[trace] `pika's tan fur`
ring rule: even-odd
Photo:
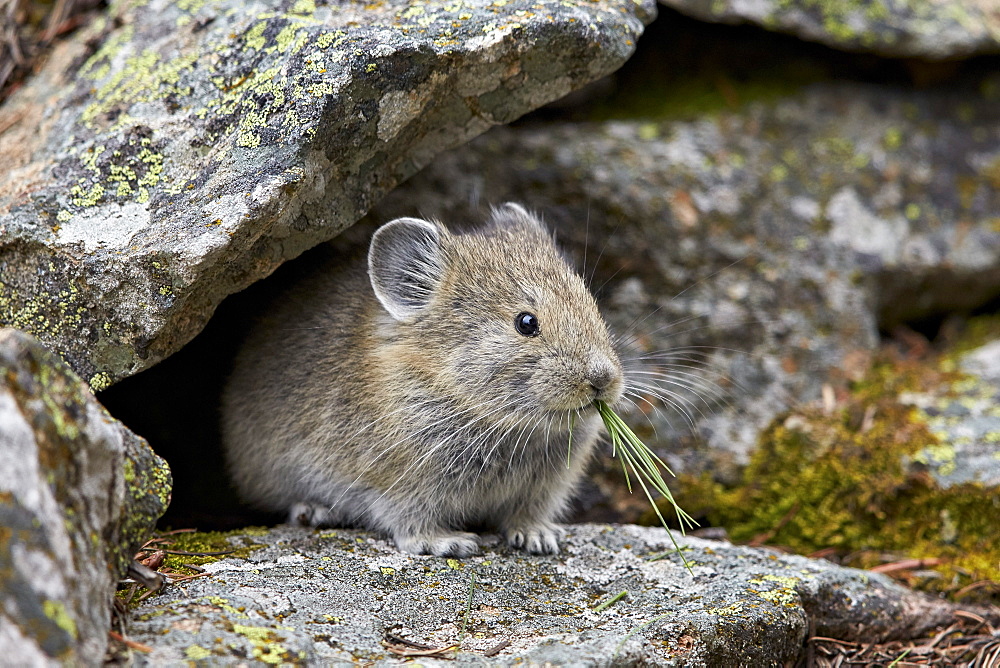
[[[223,399],[224,443],[233,478],[245,499],[263,508],[290,512],[293,522],[363,526],[389,534],[401,550],[463,557],[477,550],[475,535],[460,530],[485,526],[499,529],[510,544],[538,554],[558,552],[556,520],[564,510],[599,435],[600,420],[592,406],[595,398],[614,404],[622,394],[622,368],[606,326],[584,282],[565,262],[542,223],[518,205],[508,204],[495,210],[487,226],[473,233],[454,234],[438,223],[404,218],[386,224],[374,234],[367,261],[330,266],[291,288],[253,332],[238,357]],[[528,337],[516,329],[515,320],[523,312],[537,316],[538,335]]]

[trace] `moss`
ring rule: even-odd
[[[737,81],[728,79],[722,74],[700,73],[685,77],[678,75],[666,81],[650,80],[629,88],[606,104],[596,106],[590,120],[596,121],[643,118],[661,120],[692,118],[732,111],[752,102],[764,102],[775,101],[796,93],[808,84],[822,80],[825,76],[821,70],[803,70],[800,66],[786,69],[770,68]]]
[[[724,526],[736,542],[763,540],[806,555],[828,547],[849,556],[848,565],[870,568],[882,562],[885,553],[904,558],[941,560],[938,578],[909,582],[928,590],[950,594],[977,580],[1000,580],[1000,546],[995,539],[996,517],[1000,516],[1000,499],[994,490],[972,482],[942,488],[920,463],[921,459],[954,457],[953,449],[933,432],[922,411],[899,401],[900,394],[954,386],[966,380],[939,358],[925,363],[885,358],[874,366],[866,378],[852,387],[849,399],[837,410],[827,415],[820,407],[804,407],[776,421],[764,432],[739,484],[726,488],[707,477],[680,476],[676,498],[689,513],[707,518],[712,525]],[[985,325],[971,328],[977,334]]]
[[[969,320],[965,324],[961,337],[943,358],[943,365],[947,368],[954,368],[957,358],[992,341],[1000,339],[1000,313],[978,316]]]
[[[213,553],[226,552],[226,554],[215,554],[207,556],[177,555],[167,555],[165,565],[171,568],[182,568],[184,563],[199,566],[217,561],[223,558],[247,558],[254,552],[265,547],[265,545],[253,542],[250,537],[262,535],[267,530],[257,527],[252,528],[228,532],[190,532],[174,534],[169,549],[177,551],[201,553]]]

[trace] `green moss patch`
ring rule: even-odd
[[[906,559],[921,560],[893,574],[920,588],[953,595],[967,601],[999,596],[997,586],[969,586],[986,581],[1000,581],[1000,543],[996,539],[996,518],[1000,516],[1000,497],[996,489],[969,482],[942,489],[919,459],[926,453],[949,449],[929,427],[923,412],[900,401],[900,394],[960,385],[965,378],[946,357],[925,361],[906,360],[886,354],[831,412],[817,406],[804,406],[782,417],[764,433],[739,485],[724,487],[707,477],[680,476],[676,500],[694,515],[707,518],[712,525],[725,527],[735,542],[778,545],[806,555],[822,551],[837,555],[845,565],[869,568]]]
[[[198,567],[226,558],[246,558],[254,552],[267,546],[253,542],[252,536],[264,534],[267,530],[259,527],[250,527],[242,530],[227,532],[182,532],[161,534],[149,541],[140,552],[138,558],[145,559],[159,550],[166,551],[163,563],[154,568],[177,583],[200,575]],[[151,595],[145,588],[136,583],[119,589],[115,594],[127,607],[134,608]]]
[[[252,541],[252,536],[261,534],[267,530],[251,526],[250,528],[227,532],[190,532],[173,534],[171,543],[162,547],[172,551],[193,553],[197,554],[168,554],[163,566],[171,569],[180,569],[186,564],[200,566],[226,558],[248,558],[250,554],[267,546]]]

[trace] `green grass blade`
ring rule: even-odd
[[[650,450],[622,419],[605,402],[597,401],[595,405],[603,421],[613,448],[612,456],[620,459],[630,494],[632,490],[629,468],[631,470],[653,508],[655,513],[666,530],[676,552],[680,557],[686,569],[693,574],[692,565],[686,558],[668,526],[649,488],[650,486],[667,501],[674,510],[682,535],[685,530],[685,525],[690,528],[697,526],[697,522],[677,504],[661,473],[661,469],[673,476],[673,472],[660,457]]]
[[[627,595],[627,590],[624,590],[619,593],[613,597],[601,603],[593,608],[593,612],[600,612],[619,601]]]
[[[666,524],[665,520],[641,476],[636,472],[637,479],[644,493],[651,504],[657,516],[660,520],[667,533],[676,552],[680,557],[685,568],[693,575],[693,568],[684,555],[672,532]],[[635,462],[630,460],[630,464],[635,472]],[[626,450],[623,450],[623,456]]]

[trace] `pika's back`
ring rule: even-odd
[[[511,542],[536,551],[555,551],[551,521],[562,511],[597,436],[598,423],[592,407],[596,399],[613,403],[621,397],[622,370],[605,324],[587,288],[562,257],[542,223],[518,205],[497,208],[486,227],[466,234],[453,233],[439,223],[404,218],[383,225],[373,236],[367,258],[325,265],[288,290],[253,332],[238,357],[222,403],[224,441],[233,477],[246,500],[267,508],[287,511],[310,523],[351,523],[382,530],[392,535],[403,550],[465,555],[475,546],[453,529],[483,523],[503,529]],[[566,468],[569,429],[576,460]]]

